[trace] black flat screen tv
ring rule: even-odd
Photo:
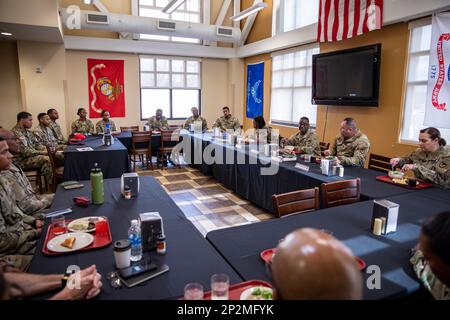
[[[375,44],[373,45],[326,53],[313,55],[312,80],[312,104],[319,105],[372,106],[378,106],[380,70],[381,44]]]

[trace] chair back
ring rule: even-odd
[[[330,143],[323,142],[319,142],[320,152],[321,150],[321,155],[324,156],[324,151],[329,149],[330,145]]]
[[[135,132],[139,131],[139,126],[130,126],[126,127],[120,127],[121,132]]]
[[[161,130],[161,148],[170,147],[168,146],[173,146],[173,143],[169,143],[175,141],[179,141],[179,130]]]
[[[296,191],[277,195],[272,195],[272,199],[273,203],[274,211],[277,217],[281,217],[294,214],[299,214],[307,212],[314,211],[319,209],[319,188],[315,187],[317,188]]]
[[[327,183],[322,183],[321,188],[322,197],[323,205],[325,208],[348,204],[354,203],[360,201],[360,180],[358,177],[357,179],[338,181]]]
[[[390,163],[390,158],[383,156],[371,153],[369,158],[368,169],[370,169],[381,172],[386,173],[387,173],[392,170],[392,167]]]
[[[137,131],[132,131],[132,153],[139,149],[146,149],[151,150],[152,132],[150,131],[141,131],[143,132]]]

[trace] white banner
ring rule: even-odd
[[[430,56],[427,95],[425,116],[424,125],[442,128],[450,128],[450,13],[443,13],[433,16],[432,29],[432,36]]]

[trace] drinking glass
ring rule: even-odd
[[[228,300],[229,294],[229,277],[225,274],[214,274],[211,278],[211,300]]]
[[[51,218],[52,230],[52,232],[54,235],[58,235],[63,234],[67,231],[65,222],[65,218],[64,215],[58,215],[60,216],[55,216]]]
[[[197,283],[188,283],[184,288],[184,299],[187,300],[203,300],[204,292],[203,287],[201,284]]]
[[[107,225],[108,223],[106,218],[100,218],[95,224],[96,231],[96,235],[105,236],[107,233]]]

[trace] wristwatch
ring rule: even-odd
[[[68,270],[70,269],[67,269],[64,274],[61,280],[62,286],[64,288],[66,287],[67,283],[67,282],[69,278],[72,274],[73,273]]]

